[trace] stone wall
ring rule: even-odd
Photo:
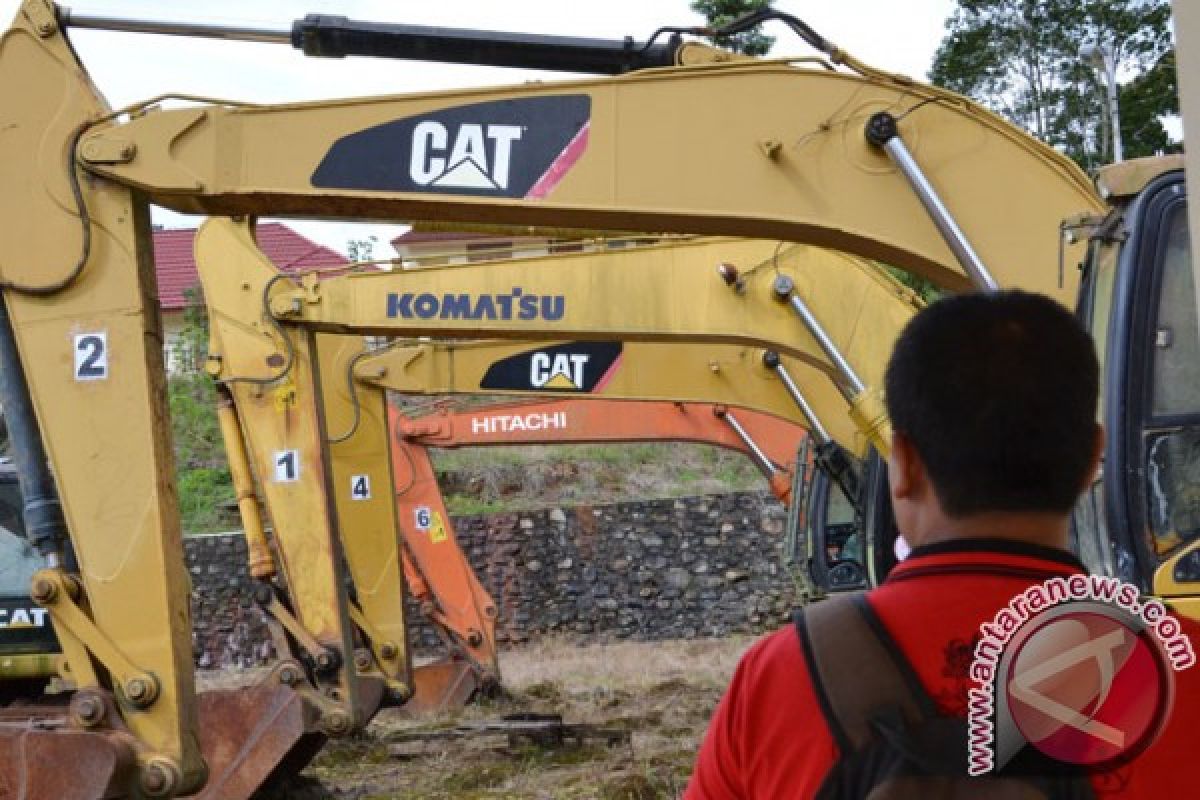
[[[582,642],[631,638],[642,639],[687,638],[766,630],[786,622],[793,602],[794,585],[779,556],[785,512],[767,493],[734,494],[454,518],[460,543],[498,607],[497,637],[502,644],[520,643],[548,634],[561,634]],[[193,608],[197,662],[202,666],[250,665],[270,655],[259,613],[243,599],[248,582],[243,538],[235,534],[188,538],[187,557],[194,585]],[[412,644],[418,652],[436,652],[441,640],[411,607]]]

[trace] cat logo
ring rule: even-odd
[[[530,384],[535,388],[546,388],[579,391],[583,385],[584,368],[590,359],[590,355],[585,353],[564,353],[552,354],[538,351],[531,356]]]
[[[619,366],[622,347],[620,342],[570,342],[526,351],[499,360],[490,365],[480,382],[480,389],[528,391],[598,392],[607,384]]]
[[[548,196],[586,152],[590,126],[591,99],[585,94],[562,94],[475,103],[430,110],[414,116],[395,119],[347,134],[336,141],[325,154],[310,178],[313,187],[536,199]]]
[[[423,120],[414,128],[410,164],[410,177],[417,185],[491,190],[504,189],[508,186],[513,143],[521,138],[522,128],[515,125],[489,125],[466,123],[459,126],[449,156],[445,157],[449,135],[448,127],[435,120]]]

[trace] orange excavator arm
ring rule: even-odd
[[[795,422],[750,409],[730,409],[720,404],[591,399],[560,399],[500,404],[455,411],[444,409],[413,419],[393,407],[388,410],[393,437],[392,458],[398,513],[404,543],[403,562],[410,592],[450,645],[451,658],[414,670],[415,693],[409,708],[429,710],[462,704],[477,689],[493,683],[499,676],[495,631],[497,604],[481,583],[457,541],[429,454],[429,448],[650,441],[678,441],[710,444],[748,455],[767,477],[774,495],[789,504],[794,461],[807,432]]]

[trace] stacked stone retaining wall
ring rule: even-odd
[[[497,636],[502,645],[523,643],[552,633],[583,642],[640,639],[690,638],[767,630],[786,622],[795,596],[794,584],[780,557],[785,511],[766,493],[738,493],[677,499],[628,502],[611,505],[457,517],[453,520],[458,540],[498,607]],[[260,663],[272,655],[260,613],[249,601],[244,538],[237,533],[188,537],[185,549],[193,583],[194,650],[199,667],[247,666]],[[410,607],[411,643],[418,654],[439,651],[441,640],[415,609]]]

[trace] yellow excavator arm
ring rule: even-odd
[[[98,731],[110,769],[93,771],[103,791],[165,796],[197,789],[204,779],[190,661],[187,598],[164,393],[148,205],[215,214],[487,221],[493,224],[753,236],[832,247],[914,271],[947,288],[994,282],[1073,299],[1080,246],[1061,241],[1059,220],[1103,209],[1083,174],[1066,159],[961,97],[866,69],[831,69],[820,61],[723,63],[710,51],[695,51],[703,64],[587,81],[268,107],[206,102],[168,111],[151,102],[114,114],[90,81],[65,36],[66,15],[46,0],[26,0],[0,42],[0,114],[3,118],[0,281],[39,436],[44,441],[70,539],[47,548],[51,566],[34,582],[35,598],[48,609],[65,654],[64,674],[82,691],[72,725]],[[339,598],[336,529],[351,512],[332,500],[317,509],[308,489],[344,480],[323,462],[331,423],[313,331],[532,338],[527,322],[547,323],[537,336],[653,340],[675,335],[774,347],[836,376],[862,430],[879,443],[887,438],[875,387],[882,361],[845,318],[822,319],[847,360],[843,365],[796,318],[810,297],[801,265],[752,258],[721,287],[711,264],[699,272],[663,260],[652,280],[630,271],[620,284],[601,275],[589,281],[529,264],[492,273],[497,283],[472,288],[470,319],[441,319],[447,296],[461,310],[463,295],[450,272],[357,276],[330,287],[279,282],[250,255],[251,235],[243,228],[223,290],[237,294],[227,329],[214,332],[228,349],[218,375],[270,379],[267,384],[230,383],[238,414],[263,404],[284,417],[266,428],[241,419],[248,464],[262,476],[300,462],[294,485],[266,489],[274,510],[293,500],[309,531],[306,547],[280,556],[290,581],[302,573],[315,601],[297,610],[319,635],[302,646],[320,673],[317,702],[329,733],[352,727],[388,681],[403,682],[402,656],[380,681],[322,666],[320,655],[353,647],[355,609]],[[654,296],[638,288],[656,283],[675,295]],[[695,294],[713,299],[713,308],[696,308]],[[496,319],[476,305],[486,295]],[[386,509],[371,524],[386,529]]]

